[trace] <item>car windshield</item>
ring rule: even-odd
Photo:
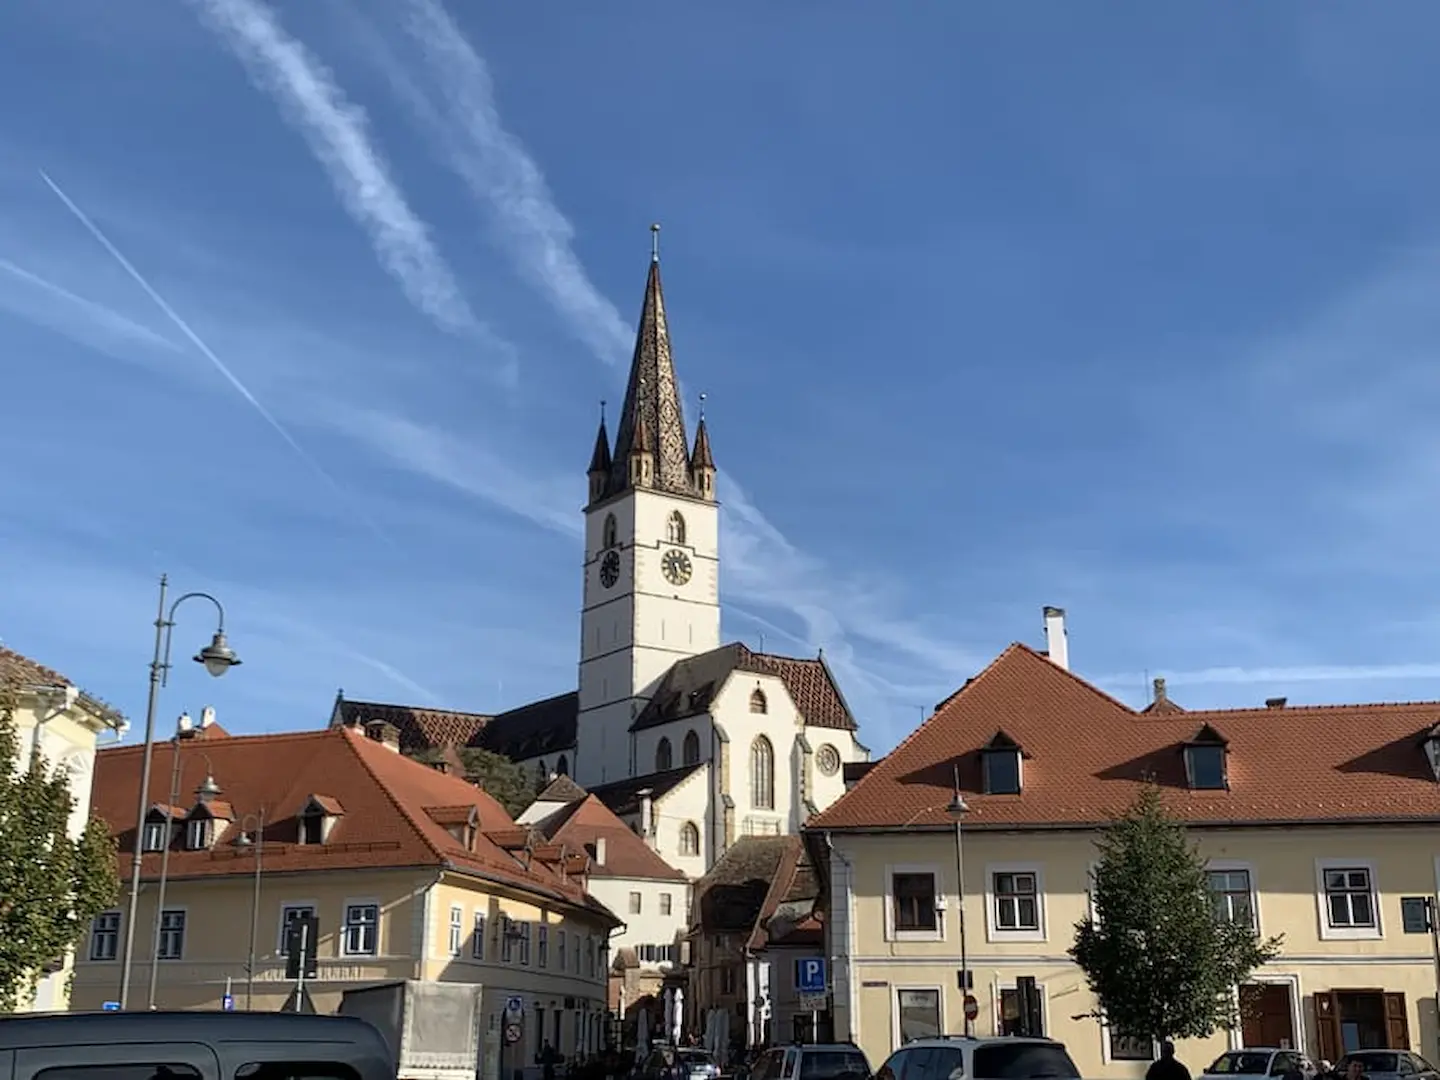
[[[1362,1051],[1346,1055],[1337,1066],[1337,1071],[1343,1073],[1351,1060],[1358,1061],[1367,1072],[1395,1073],[1399,1071],[1398,1055],[1394,1052],[1372,1051]]]
[[[800,1080],[834,1080],[847,1075],[857,1075],[864,1077],[869,1075],[868,1062],[859,1050],[806,1050],[801,1057]]]
[[[1063,1045],[1056,1043],[1029,1043],[1017,1042],[980,1046],[975,1049],[973,1057],[974,1080],[1077,1080],[1080,1074]]]
[[[678,1055],[683,1063],[690,1067],[709,1065],[715,1063],[713,1058],[707,1051],[691,1049],[679,1050]]]
[[[1266,1075],[1269,1070],[1272,1054],[1267,1051],[1256,1052],[1242,1051],[1235,1051],[1221,1055],[1206,1072],[1213,1074],[1226,1075],[1238,1074],[1255,1075]]]

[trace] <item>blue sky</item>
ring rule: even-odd
[[[183,663],[161,704],[162,721],[210,702],[237,731],[322,724],[337,686],[349,695],[492,711],[574,686],[581,555],[577,537],[598,399],[619,400],[654,219],[660,221],[676,359],[688,394],[704,391],[721,479],[727,636],[798,655],[824,647],[873,747],[885,751],[935,703],[1014,639],[1040,644],[1040,606],[1068,608],[1073,667],[1136,704],[1159,673],[1185,705],[1440,698],[1440,574],[1434,561],[1440,406],[1440,153],[1432,118],[1440,79],[1428,50],[1440,19],[1432,5],[1033,5],[747,4],[435,5],[434,0],[263,4],[256,0],[25,0],[0,7],[0,96],[17,103],[0,123],[0,344],[9,409],[0,431],[0,638],[141,717],[157,575],[222,598],[244,666],[218,683]],[[175,639],[183,655],[209,638],[211,611],[184,606]]]

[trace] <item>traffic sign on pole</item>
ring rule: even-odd
[[[121,1005],[119,1001],[115,1001],[106,1001],[102,1003],[102,1011],[120,1011]]]
[[[222,996],[222,1011],[233,1011],[235,1006],[234,995],[227,993]]]
[[[979,1010],[977,998],[972,995],[966,995],[964,1001],[964,1016],[969,1021],[973,1021],[977,1018]]]
[[[823,957],[807,957],[796,960],[796,988],[800,995],[824,995],[827,989],[827,977],[826,962]]]

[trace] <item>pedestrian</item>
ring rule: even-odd
[[[547,1039],[537,1057],[537,1063],[542,1066],[542,1074],[543,1080],[555,1080],[556,1074],[556,1065],[559,1059],[559,1055]]]
[[[1175,1056],[1175,1046],[1171,1040],[1167,1039],[1161,1042],[1160,1057],[1152,1063],[1146,1073],[1146,1080],[1192,1080],[1190,1072]]]
[[[1344,1080],[1369,1080],[1365,1070],[1363,1061],[1357,1057],[1349,1057],[1345,1062],[1345,1067],[1343,1075]]]

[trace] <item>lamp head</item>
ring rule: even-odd
[[[212,642],[201,650],[194,658],[195,661],[201,663],[212,677],[221,677],[231,668],[238,665],[242,662],[228,644],[223,630],[217,630],[212,638]]]

